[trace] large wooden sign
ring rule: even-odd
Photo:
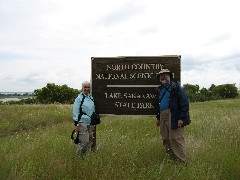
[[[159,78],[157,78],[157,73],[161,71],[161,69],[169,69],[172,73],[174,80],[180,81],[180,66],[181,56],[154,56],[134,57],[92,57],[92,94],[95,100],[96,108],[99,114],[108,114],[131,115],[155,115],[157,111],[156,93],[156,89],[160,84]]]

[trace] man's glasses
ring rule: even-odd
[[[84,86],[84,88],[90,88],[90,86]]]

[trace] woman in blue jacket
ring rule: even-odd
[[[93,133],[94,127],[91,123],[91,116],[95,111],[95,107],[93,98],[90,94],[90,82],[86,81],[82,83],[82,91],[75,100],[73,107],[73,119],[75,126],[75,127],[79,134],[79,141],[78,146],[76,152],[79,155],[83,155],[87,150],[91,149],[91,147],[93,143]]]

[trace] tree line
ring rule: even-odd
[[[217,85],[212,84],[209,89],[204,88],[200,89],[199,85],[184,84],[183,87],[184,91],[185,89],[186,94],[188,97],[190,102],[199,102],[215,100],[224,99],[231,99],[235,98],[239,95],[238,90],[238,89],[235,84],[226,84],[215,86]]]
[[[21,101],[12,101],[3,103],[3,102],[0,104],[51,104],[55,103],[68,104],[73,104],[74,101],[77,96],[81,91],[81,90],[71,88],[66,85],[57,85],[53,83],[47,83],[46,87],[39,89],[34,90],[33,97],[20,100]],[[189,99],[190,102],[200,102],[214,100],[224,99],[235,98],[239,95],[237,87],[233,84],[225,84],[216,86],[213,83],[209,89],[203,88],[200,89],[199,85],[188,84],[184,84],[183,87],[184,90]]]

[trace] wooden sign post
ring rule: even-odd
[[[180,81],[181,66],[181,56],[175,55],[171,56],[158,56],[114,57],[91,57],[92,72],[91,79],[92,94],[94,98],[97,112],[100,114],[132,115],[155,115],[157,111],[156,93],[156,89],[160,84],[159,78],[157,78],[157,73],[164,69],[169,69],[172,73],[174,81]],[[94,138],[93,149],[95,149],[96,143],[96,127],[94,133]]]

